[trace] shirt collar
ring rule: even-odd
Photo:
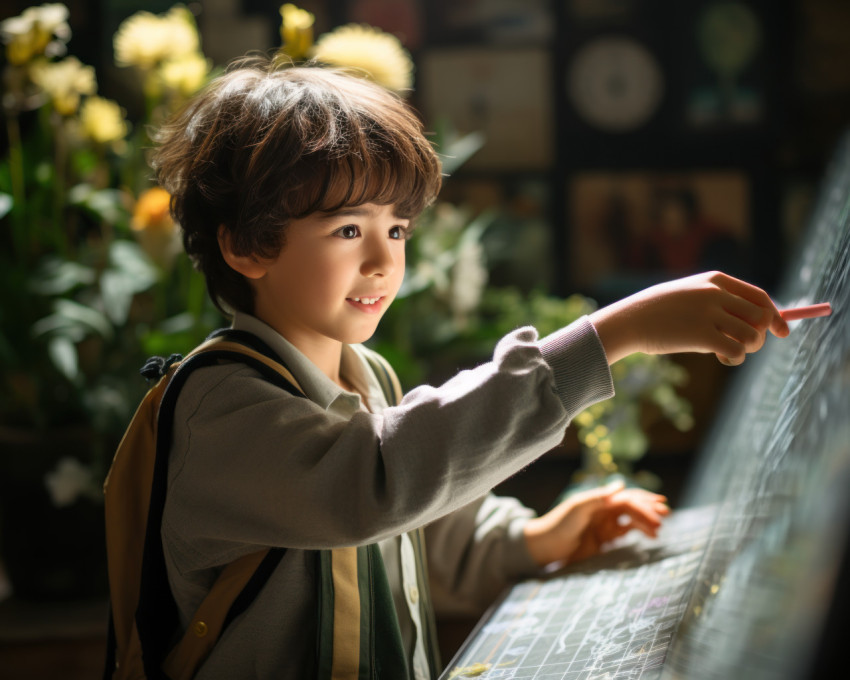
[[[349,416],[363,407],[360,395],[348,392],[334,382],[299,350],[275,330],[254,316],[240,312],[235,312],[231,328],[252,333],[258,337],[277,353],[290,370],[309,399],[324,409]],[[376,406],[383,406],[383,396],[376,378],[366,369],[364,361],[350,345],[343,345],[340,370],[342,376],[366,396],[370,407],[374,412]]]

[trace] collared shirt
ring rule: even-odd
[[[329,412],[347,419],[363,409],[379,416],[388,406],[383,390],[375,375],[352,347],[343,344],[340,371],[340,376],[356,389],[356,393],[349,392],[333,381],[287,340],[253,317],[237,314],[233,324],[234,329],[248,331],[258,336],[271,346],[299,380],[299,384],[306,396]],[[411,538],[406,533],[378,542],[382,555],[395,605],[403,640],[411,662],[414,680],[429,680],[431,673],[428,667],[423,624],[420,616],[419,595],[424,586],[418,582],[415,556]]]

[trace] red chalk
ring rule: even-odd
[[[832,309],[830,303],[820,303],[818,304],[780,310],[780,314],[786,322],[790,321],[827,316],[831,315]]]

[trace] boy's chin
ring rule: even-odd
[[[376,329],[374,329],[370,332],[366,332],[357,334],[351,334],[348,338],[344,340],[344,344],[361,344],[366,342],[374,336]]]
[[[374,336],[377,330],[377,325],[366,328],[351,330],[347,333],[341,339],[344,344],[361,344],[366,342]]]

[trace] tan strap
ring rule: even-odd
[[[225,619],[231,606],[266,556],[268,549],[241,557],[227,565],[199,607],[180,641],[169,654],[163,664],[163,671],[173,680],[190,680],[210,652],[220,636]]]
[[[191,352],[186,358],[193,355],[208,351],[232,351],[247,355],[263,363],[274,370],[300,390],[302,389],[296,379],[288,369],[278,362],[259,352],[243,344],[236,342],[227,340],[222,337],[217,337],[209,340],[200,345]]]
[[[172,680],[191,680],[218,640],[230,608],[256,571],[269,551],[261,550],[238,559],[226,566],[199,607],[181,639],[164,661],[163,669]],[[299,384],[290,371],[277,362],[245,345],[222,338],[213,338],[194,349],[187,357],[209,351],[231,351],[250,356],[273,369],[300,390]]]
[[[360,661],[360,595],[358,571],[358,555],[355,547],[331,550],[334,612],[332,680],[344,680],[359,677]]]
[[[163,664],[163,669],[167,675],[175,680],[189,680],[209,654],[221,634],[225,619],[233,603],[242,591],[268,553],[267,549],[241,557],[226,566],[199,607],[180,641],[170,653]],[[273,369],[300,390],[298,383],[290,371],[279,363],[245,345],[218,337],[205,342],[190,353],[187,357],[209,351],[231,351],[250,356]]]

